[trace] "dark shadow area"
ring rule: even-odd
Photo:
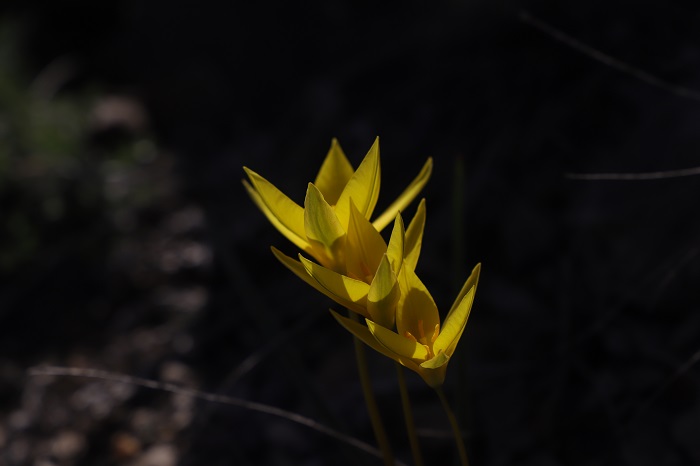
[[[298,279],[271,255],[270,244],[294,258],[298,251],[269,224],[244,191],[242,165],[251,166],[300,204],[335,136],[356,167],[377,135],[381,138],[382,186],[376,212],[382,212],[432,155],[435,169],[426,189],[427,220],[418,273],[439,306],[442,320],[476,262],[484,264],[472,314],[447,375],[445,390],[462,418],[472,465],[690,465],[700,463],[700,364],[700,218],[695,212],[700,194],[700,176],[637,180],[585,180],[569,174],[652,172],[700,167],[700,102],[609,66],[518,19],[520,8],[589,46],[675,86],[700,91],[700,7],[693,2],[587,2],[523,1],[497,6],[490,2],[177,2],[128,0],[49,2],[3,1],[0,19],[0,463],[11,465],[126,465],[133,466],[382,464],[351,448],[285,420],[235,408],[109,382],[67,377],[26,377],[27,368],[42,364],[103,369],[248,399],[301,414],[374,444],[356,373],[350,336],[327,312],[332,303]],[[427,464],[452,464],[456,452],[437,396],[414,374],[407,376]],[[378,397],[398,459],[410,463],[393,363],[373,353],[370,361]],[[407,225],[415,212],[417,201],[402,215]]]

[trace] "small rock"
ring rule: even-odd
[[[84,436],[74,431],[64,430],[57,435],[51,442],[50,450],[53,456],[60,460],[65,460],[73,458],[79,454],[84,450],[86,443]]]
[[[141,442],[133,434],[126,432],[118,432],[112,436],[111,442],[112,452],[114,457],[119,460],[126,460],[134,457],[141,452]]]
[[[174,446],[169,444],[162,444],[160,445],[155,445],[151,447],[139,458],[131,466],[175,466],[177,462],[177,452]]]

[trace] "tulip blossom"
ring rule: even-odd
[[[309,184],[303,208],[294,202],[263,177],[244,166],[250,182],[243,182],[251,198],[270,221],[283,235],[325,267],[340,273],[346,272],[346,243],[350,228],[366,228],[365,224],[359,225],[357,214],[369,222],[378,199],[381,174],[379,152],[379,142],[377,138],[358,168],[354,171],[337,141],[333,139],[330,149],[313,183]],[[432,169],[432,159],[429,158],[418,175],[395,201],[370,224],[376,232],[381,231],[411,202],[426,184]],[[365,265],[368,273],[374,275],[380,262]],[[372,234],[365,242],[377,241]]]
[[[419,256],[425,222],[425,201],[422,200],[408,230],[405,230],[401,214],[397,215],[388,245],[381,236],[352,204],[350,225],[344,241],[346,264],[346,273],[340,273],[313,262],[299,254],[299,262],[272,248],[274,254],[282,263],[303,280],[338,303],[386,328],[393,328],[395,321],[395,309],[399,299],[400,290],[398,278],[403,267],[414,270]]]
[[[411,267],[403,267],[399,275],[399,285],[401,290],[396,313],[396,332],[366,317],[366,327],[331,310],[338,322],[354,335],[372,348],[419,374],[431,387],[437,388],[443,384],[447,365],[464,330],[472,306],[480,272],[480,263],[474,269],[460,292],[441,326],[437,307],[432,297]]]

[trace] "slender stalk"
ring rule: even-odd
[[[382,453],[385,466],[394,466],[394,457],[378,408],[372,387],[367,362],[364,344],[357,337],[353,337],[354,346],[359,376],[368,412],[377,443]],[[353,311],[348,311],[349,318],[359,322],[358,316]]]
[[[415,466],[422,466],[424,465],[421,451],[417,436],[413,414],[404,375],[403,368],[400,364],[396,363],[396,366],[400,393],[407,433],[409,440]]]
[[[461,432],[455,416],[449,405],[448,401],[441,387],[436,387],[435,390],[436,391],[449,420],[454,435],[458,450],[461,463],[462,466],[469,466],[467,455]]]

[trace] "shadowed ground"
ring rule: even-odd
[[[446,379],[446,393],[460,411],[472,465],[698,464],[700,324],[699,178],[690,170],[700,166],[699,102],[693,97],[700,89],[698,7],[692,3],[517,2],[504,9],[486,2],[382,4],[340,2],[224,4],[120,1],[53,3],[9,2],[0,8],[0,378],[0,464],[78,465],[381,464],[347,446],[282,419],[178,395],[104,381],[62,377],[26,377],[27,368],[42,364],[103,369],[260,402],[302,414],[373,444],[355,370],[350,336],[327,313],[330,302],[306,286],[273,258],[270,244],[293,256],[297,251],[258,212],[241,185],[244,164],[267,178],[300,203],[334,136],[357,165],[377,135],[381,138],[383,185],[377,212],[397,196],[431,155],[436,166],[427,188],[427,225],[418,272],[444,314],[475,263],[484,264],[474,310]],[[414,373],[407,376],[427,464],[449,464],[456,455],[438,399]],[[377,394],[398,458],[410,464],[393,364],[373,355],[371,362]],[[521,8],[565,34],[520,20]],[[628,173],[672,173],[631,179]]]

